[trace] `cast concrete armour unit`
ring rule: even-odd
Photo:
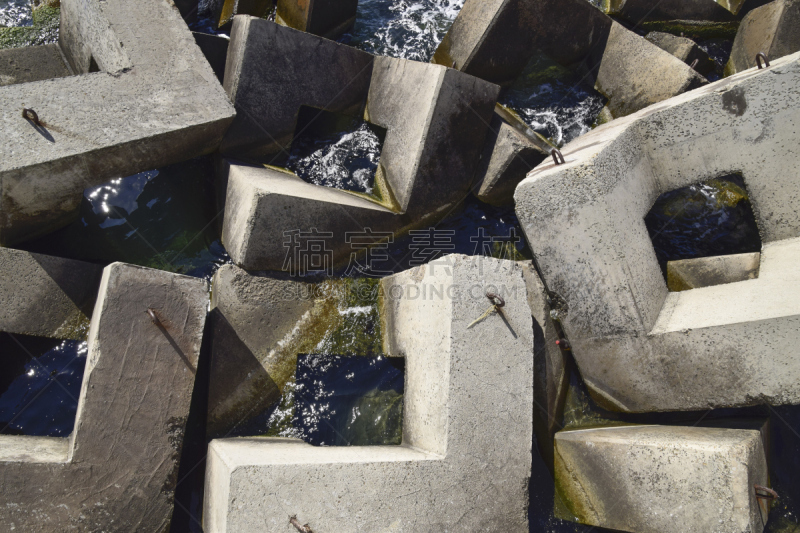
[[[203,517],[205,532],[290,531],[289,515],[316,531],[348,532],[390,530],[399,532],[468,531],[527,531],[528,480],[531,469],[533,350],[531,319],[521,267],[510,261],[452,255],[382,280],[388,354],[406,357],[402,446],[315,447],[293,439],[244,438],[213,440],[209,447]],[[490,305],[484,291],[493,291],[505,297],[503,311],[513,330],[495,313],[467,329]]]
[[[68,339],[83,340],[94,307],[103,266],[84,262],[0,247],[0,302],[0,331],[29,335]]]
[[[761,258],[759,252],[717,256],[671,261],[667,262],[667,283],[670,290],[675,292],[736,282],[758,278]]]
[[[73,71],[82,75],[0,87],[0,128],[4,139],[0,146],[0,244],[7,245],[39,236],[69,223],[77,214],[84,189],[115,177],[128,175],[215,151],[235,112],[173,3],[167,0],[62,0],[61,7],[60,45]],[[23,107],[35,110],[41,126],[22,117]]]
[[[736,35],[729,60],[725,68],[725,74],[730,75],[756,66],[756,55],[763,52],[770,61],[800,51],[800,0],[777,0],[753,10],[745,16]]]
[[[700,48],[695,42],[688,38],[661,32],[650,32],[645,37],[645,39],[671,54],[690,66],[700,73],[706,75],[715,68],[715,62],[706,51]]]
[[[767,460],[760,432],[755,430],[666,426],[628,426],[558,432],[555,438],[557,489],[573,515],[584,524],[636,533],[675,533],[698,532],[733,533],[761,533],[767,520],[767,508],[761,509],[753,484],[768,486]]]
[[[667,1],[651,0],[604,0],[604,9],[609,14],[623,18],[634,24],[640,24],[646,21],[668,21],[672,20],[689,21],[728,22],[737,20],[736,14],[730,9],[731,5],[726,6],[713,0],[671,0]],[[736,4],[735,0],[729,4]],[[738,14],[738,7],[734,10]]]
[[[581,373],[594,398],[609,409],[634,412],[702,409],[759,404],[795,404],[800,402],[800,271],[795,267],[800,255],[800,181],[794,178],[800,155],[800,53],[775,61],[770,68],[760,71],[753,69],[601,127],[569,144],[564,150],[565,164],[542,163],[519,185],[515,194],[517,214],[549,289],[564,299],[568,309],[560,318]],[[763,243],[758,279],[669,293],[643,219],[661,193],[730,173],[743,174]]]
[[[91,323],[85,372],[80,394],[74,430],[69,438],[0,436],[0,531],[165,531],[171,518],[180,457],[207,309],[207,292],[204,280],[114,262],[105,269]],[[150,316],[148,308],[155,314],[156,322]]]
[[[358,5],[358,0],[277,0],[277,7],[275,20],[280,24],[306,32],[332,39],[337,38],[351,28],[355,22]]]
[[[622,26],[584,0],[468,0],[434,54],[433,61],[499,84],[508,85],[516,79],[537,49],[564,66],[579,66],[588,72],[585,78],[609,99],[609,109],[614,116],[622,116],[707,83],[705,79],[683,62]]]

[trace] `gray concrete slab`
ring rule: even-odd
[[[406,379],[402,446],[314,447],[293,439],[240,438],[212,440],[209,449],[203,519],[206,532],[264,530],[290,532],[289,515],[316,531],[352,532],[391,529],[398,532],[457,531],[527,531],[528,480],[531,468],[533,351],[531,315],[520,265],[509,261],[452,255],[382,280],[387,331],[394,333],[385,342],[390,355],[405,357]],[[490,288],[505,296],[504,313],[516,332],[516,337],[499,315],[492,315],[468,329],[469,325],[486,310],[488,301],[483,292]]]
[[[766,456],[759,431],[675,426],[628,426],[558,432],[556,436],[556,485],[572,516],[562,516],[590,525],[630,532],[682,533],[689,531],[712,531],[722,533],[761,533],[767,518],[760,508],[753,485],[769,486]]]
[[[620,17],[634,24],[650,21],[690,20],[695,21],[723,22],[734,21],[737,17],[728,8],[713,0],[671,0],[663,3],[656,0],[604,0],[605,11],[609,14]]]
[[[373,65],[373,56],[365,52],[265,20],[246,16],[237,16],[234,21],[227,60],[224,87],[239,113],[225,136],[220,149],[224,155],[255,158],[270,158],[283,152],[287,155],[295,130],[300,105],[361,117],[366,102]]]
[[[0,528],[4,531],[165,531],[169,526],[184,432],[192,393],[208,303],[206,284],[203,280],[114,262],[105,269],[90,329],[86,367],[78,403],[75,427],[68,441],[60,438],[2,437],[0,445],[5,451],[0,452]],[[146,310],[152,309],[159,323],[154,323]]]
[[[774,61],[769,69],[746,71],[601,126],[564,147],[565,164],[542,163],[519,185],[515,194],[517,214],[549,289],[565,300],[567,310],[561,320],[582,375],[594,398],[610,409],[639,412],[694,409],[761,404],[793,404],[800,401],[800,369],[795,363],[798,354],[800,314],[800,281],[793,264],[800,248],[800,183],[792,178],[798,157],[800,53]],[[758,279],[673,293],[668,291],[643,219],[661,193],[734,172],[743,174],[763,243]]]
[[[68,76],[72,74],[57,44],[46,45],[0,50],[0,86],[31,82]]]
[[[671,54],[690,66],[697,62],[692,68],[701,74],[705,76],[715,68],[715,63],[713,59],[691,39],[661,32],[650,32],[644,37],[650,42]]]
[[[352,28],[355,21],[358,5],[358,0],[277,0],[276,19],[277,23],[302,31],[334,40]]]
[[[776,0],[753,10],[744,17],[735,38],[728,63],[725,68],[725,74],[730,75],[756,66],[756,55],[762,51],[770,61],[800,51],[800,0]]]
[[[80,340],[85,340],[101,277],[102,266],[84,262],[0,247],[0,271],[4,272],[0,280],[0,331],[28,335]]]
[[[669,290],[675,292],[754,279],[758,277],[760,262],[760,252],[718,256],[672,261],[667,262],[667,282]]]
[[[4,142],[0,146],[0,244],[9,245],[43,235],[72,221],[77,214],[84,189],[110,180],[215,151],[235,112],[173,3],[160,0],[144,0],[134,3],[123,0],[62,0],[61,7],[60,45],[73,71],[81,75],[0,87],[0,128],[4,133]],[[22,107],[34,109],[43,125],[37,126],[22,117]]]

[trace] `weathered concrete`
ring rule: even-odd
[[[766,456],[759,431],[692,427],[650,426],[630,426],[559,432],[556,436],[556,487],[574,515],[582,523],[616,530],[634,532],[683,533],[689,531],[727,533],[761,533],[766,522],[766,513],[762,513],[752,485],[769,486]]]
[[[520,266],[510,261],[452,255],[383,280],[384,300],[388,354],[406,357],[403,438],[402,446],[314,447],[295,440],[252,438],[213,440],[209,447],[203,520],[206,532],[262,530],[290,532],[289,514],[316,531],[373,531],[389,528],[399,532],[456,531],[527,531],[527,486],[531,468],[533,351],[531,320]],[[483,292],[491,287],[505,296],[504,312],[516,335],[499,315],[491,315],[468,330],[467,326],[486,310],[487,300]]]
[[[31,82],[55,78],[70,76],[71,72],[62,55],[59,46],[55,44],[0,50],[0,86]]]
[[[335,39],[350,29],[355,21],[358,4],[358,0],[277,0],[276,22],[285,26],[331,39]]]
[[[74,429],[69,439],[53,438],[3,437],[0,442],[0,529],[4,531],[166,531],[173,509],[173,499],[184,432],[194,382],[208,300],[205,281],[160,271],[116,263],[105,268],[90,330],[88,355]],[[160,324],[154,324],[146,311],[152,308]]]
[[[671,0],[667,1],[649,0],[604,0],[604,10],[611,15],[621,17],[634,24],[650,21],[667,21],[671,20],[694,21],[725,22],[736,20],[736,16],[729,9],[713,0]]]
[[[499,105],[493,115],[476,175],[476,182],[472,191],[478,199],[493,205],[507,205],[513,203],[513,193],[519,182],[523,180],[527,173],[549,156],[550,144],[540,135],[532,131],[515,115]]]
[[[225,265],[216,272],[213,279],[210,321],[210,373],[207,434],[212,435],[225,434],[239,424],[264,410],[279,399],[283,386],[294,373],[297,353],[290,352],[295,337],[308,328],[312,320],[315,303],[310,285],[286,279],[253,276],[233,265]]]
[[[800,316],[800,274],[794,264],[800,252],[800,182],[793,178],[800,147],[800,90],[800,53],[775,61],[769,69],[742,73],[604,125],[570,143],[563,151],[567,164],[542,163],[519,185],[515,194],[517,214],[549,289],[565,300],[567,310],[561,320],[582,375],[594,398],[608,408],[638,412],[800,402],[800,368],[797,364]],[[669,293],[643,219],[661,193],[734,172],[744,175],[763,243],[759,279],[680,292]]]
[[[756,54],[763,51],[770,61],[800,51],[800,0],[775,0],[748,13],[743,20],[735,38],[729,60],[725,68],[725,74],[730,75],[756,66]]]
[[[195,41],[212,68],[220,83],[223,83],[227,56],[230,40],[227,36],[206,34],[207,33],[192,32]]]
[[[118,177],[162,166],[214,151],[235,112],[173,3],[162,0],[62,0],[61,9],[60,45],[74,73],[86,73],[96,69],[103,71],[50,80],[0,87],[0,126],[4,139],[0,146],[0,244],[8,245],[45,234],[67,224],[76,217],[84,189]],[[36,126],[21,117],[22,106],[34,109],[45,126]]]
[[[715,68],[715,63],[713,59],[691,39],[661,32],[649,32],[645,39],[671,54],[690,66],[697,60],[697,64],[693,68],[698,72],[705,76]]]
[[[84,340],[94,306],[102,271],[102,266],[84,262],[4,248],[0,248],[0,305],[0,331],[29,335],[80,340]]]
[[[482,148],[500,88],[480,79],[442,66],[379,56],[375,61],[364,118],[387,130],[375,179],[376,186],[389,207],[416,220],[460,201],[469,194]]]
[[[237,16],[234,21],[227,60],[224,87],[239,113],[226,134],[220,149],[223,154],[254,158],[271,158],[283,152],[287,155],[294,133],[300,106],[304,105],[328,111],[360,116],[365,106],[373,67],[373,56],[365,52],[265,20],[244,16]]]
[[[247,15],[259,18],[264,18],[271,13],[274,7],[274,0],[212,0],[209,5],[211,13],[212,19],[219,29],[231,23],[236,15]]]
[[[325,270],[348,259],[353,250],[347,240],[347,232],[364,232],[368,227],[374,231],[388,231],[402,226],[401,218],[385,207],[364,197],[349,192],[307,183],[293,174],[275,169],[243,166],[230,164],[228,174],[222,241],[234,262],[247,270],[288,270],[296,273],[308,270]],[[307,239],[299,237],[301,232],[318,234],[313,243],[321,248],[316,252],[304,244]],[[319,258],[325,263],[317,265],[314,258]],[[293,233],[298,235],[293,242]]]
[[[739,254],[672,261],[667,262],[667,282],[669,290],[676,292],[698,288],[738,282],[757,278],[760,264],[760,252]]]

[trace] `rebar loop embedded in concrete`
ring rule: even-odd
[[[553,148],[550,153],[556,165],[564,164],[565,162],[564,158],[560,151],[558,149],[554,148]]]
[[[778,494],[773,490],[769,488],[756,484],[754,486],[757,499],[775,500],[779,499]]]
[[[155,324],[159,324],[160,322],[153,309],[149,307],[146,311],[150,317],[154,325]]]
[[[690,68],[695,69],[699,62],[699,59],[696,59],[691,63]]]
[[[27,108],[23,108],[22,113],[22,117],[34,123],[36,126],[43,127],[43,125],[40,121],[37,113],[33,109]]]
[[[486,292],[485,295],[495,307],[505,307],[505,302],[503,298],[496,294],[491,292]]]
[[[756,62],[759,70],[765,67],[763,66],[762,65],[761,60],[762,58],[766,67],[770,67],[770,64],[768,59],[765,53],[763,52],[759,52],[756,56]]]
[[[290,524],[294,526],[300,533],[314,533],[308,524],[302,525],[300,524],[295,515],[290,517],[289,520]]]

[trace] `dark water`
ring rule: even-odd
[[[0,0],[0,26],[12,27],[27,26],[32,26],[33,22],[31,4],[30,0]]]

